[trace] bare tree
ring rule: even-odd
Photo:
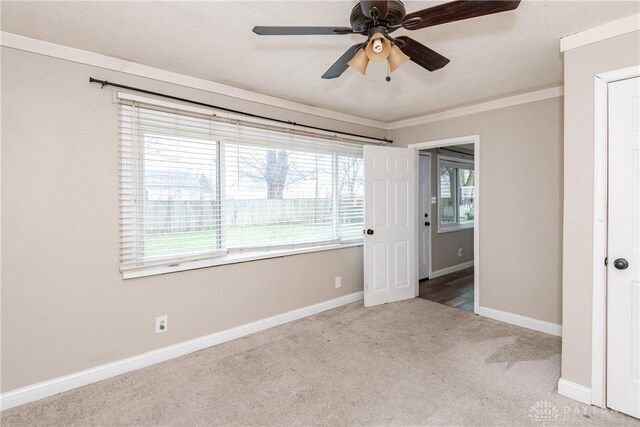
[[[466,169],[461,169],[459,175],[461,180],[460,185],[461,187],[472,186],[474,185],[474,174],[472,170]]]
[[[264,182],[267,187],[267,199],[282,199],[284,194],[284,189],[288,186],[307,179],[313,179],[316,174],[316,170],[308,171],[304,171],[289,160],[289,152],[285,150],[280,150],[270,149],[265,151],[261,150],[257,150],[246,153],[244,157],[247,167],[242,174],[257,182]]]
[[[358,178],[361,174],[362,164],[362,158],[354,157],[338,157],[338,195],[342,196],[346,196],[353,200],[362,185],[362,180]]]

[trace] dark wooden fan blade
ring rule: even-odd
[[[358,50],[362,47],[361,42],[351,47],[323,74],[322,79],[331,79],[336,78],[343,74],[345,70],[349,67],[347,63],[352,59]]]
[[[364,0],[360,1],[361,10],[365,16],[373,19],[372,12],[373,8],[377,9],[377,14],[376,18],[380,19],[384,19],[387,15],[388,11],[388,0],[380,0],[376,1]]]
[[[252,31],[259,35],[329,35],[350,34],[354,32],[351,27],[313,27],[291,26],[255,26]]]
[[[400,48],[413,62],[430,71],[434,71],[442,68],[448,64],[450,60],[416,41],[406,36],[400,36],[395,39],[404,43],[402,45],[398,44]]]
[[[515,9],[519,6],[520,0],[511,1],[509,0],[487,1],[483,0],[458,0],[407,14],[403,20],[403,24],[406,29],[413,30],[476,17],[508,11]]]

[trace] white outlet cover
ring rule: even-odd
[[[336,276],[335,279],[335,288],[340,288],[341,286],[341,276]]]
[[[164,315],[156,317],[155,326],[155,333],[158,334],[166,332],[168,329],[168,317],[167,315]]]

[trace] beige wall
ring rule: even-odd
[[[387,132],[278,109],[128,75],[2,47],[2,247],[1,388],[3,392],[134,355],[319,302],[363,290],[362,251],[360,247],[273,259],[123,281],[119,272],[118,251],[118,143],[117,108],[112,101],[112,91],[87,83],[90,76],[271,116],[383,137]],[[169,331],[159,336],[154,333],[155,315],[169,315]],[[342,275],[342,287],[335,290],[333,278]]]
[[[562,378],[589,387],[591,383],[591,344],[593,265],[593,195],[594,159],[594,78],[596,74],[640,64],[640,33],[637,32],[567,51],[564,55],[565,69],[565,132],[564,165],[565,169],[563,281],[563,327]]]
[[[562,235],[563,118],[562,97],[524,104],[392,131],[391,137],[400,145],[476,134],[480,134],[480,305],[557,324],[561,323]]]
[[[351,248],[123,281],[118,271],[118,249],[117,110],[110,91],[88,84],[89,75],[261,114],[376,136],[386,136],[384,131],[294,112],[2,47],[2,211],[1,392],[134,355],[363,289],[361,248]],[[563,175],[563,98],[557,98],[391,131],[397,145],[480,133],[481,211],[480,242],[481,305],[555,323],[563,323],[563,379],[590,386],[592,253],[592,192],[583,187],[593,181],[593,74],[639,64],[640,36],[636,33],[565,52],[564,230],[562,225]],[[154,317],[160,314],[170,315],[170,330],[164,335],[153,334]],[[333,276],[341,274],[343,287],[335,290]]]
[[[438,233],[439,207],[438,203],[431,204],[431,241],[432,271],[436,271],[459,264],[471,261],[474,259],[473,229],[468,229],[452,232]],[[457,157],[472,160],[474,156],[461,156],[455,152],[432,150],[423,150],[431,153],[431,196],[437,198],[438,192],[438,181],[439,175],[437,158],[439,154],[449,157]],[[459,257],[458,252],[459,247],[463,249],[463,255]]]

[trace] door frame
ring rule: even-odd
[[[429,159],[428,178],[427,176],[428,186],[427,190],[428,198],[428,210],[429,220],[432,221],[433,219],[430,199],[431,201],[432,194],[431,196],[432,181],[432,157],[431,153],[421,154],[418,151],[418,163],[420,162],[420,156],[426,157]],[[427,248],[425,248],[427,255],[428,262],[427,263],[427,277],[431,277],[432,271],[431,246],[432,245],[431,238],[431,232],[432,228],[430,225],[427,229],[428,237]],[[418,191],[420,191],[420,168],[419,170],[420,165],[418,164]],[[418,226],[419,228],[422,216],[418,215]],[[419,283],[416,289],[416,296],[420,295],[419,294]],[[420,200],[418,192],[418,201]],[[420,281],[419,275],[417,280]],[[418,270],[418,274],[420,274]]]
[[[479,315],[480,301],[480,241],[479,237],[480,223],[480,135],[470,135],[458,137],[409,144],[408,147],[417,151],[426,149],[465,144],[474,144],[474,182],[475,180],[474,221],[473,233],[474,239],[474,313]],[[416,295],[418,295],[419,289],[419,281],[416,273]],[[416,201],[418,196],[419,180],[416,187]],[[416,266],[417,264],[417,257],[418,243],[416,238]],[[431,230],[429,236],[429,245],[431,249]],[[431,265],[429,268],[431,275]],[[419,179],[419,174],[416,174]],[[417,218],[418,222],[421,219]]]
[[[636,77],[640,77],[640,66],[634,66],[594,75],[594,181],[593,192],[594,196],[593,215],[593,252],[592,325],[592,356],[591,379],[591,403],[602,408],[606,408],[606,355],[607,348],[606,333],[607,324],[606,320],[607,312],[606,302],[607,288],[607,272],[604,260],[607,255],[607,210],[608,198],[607,193],[608,177],[608,84],[617,81]]]

